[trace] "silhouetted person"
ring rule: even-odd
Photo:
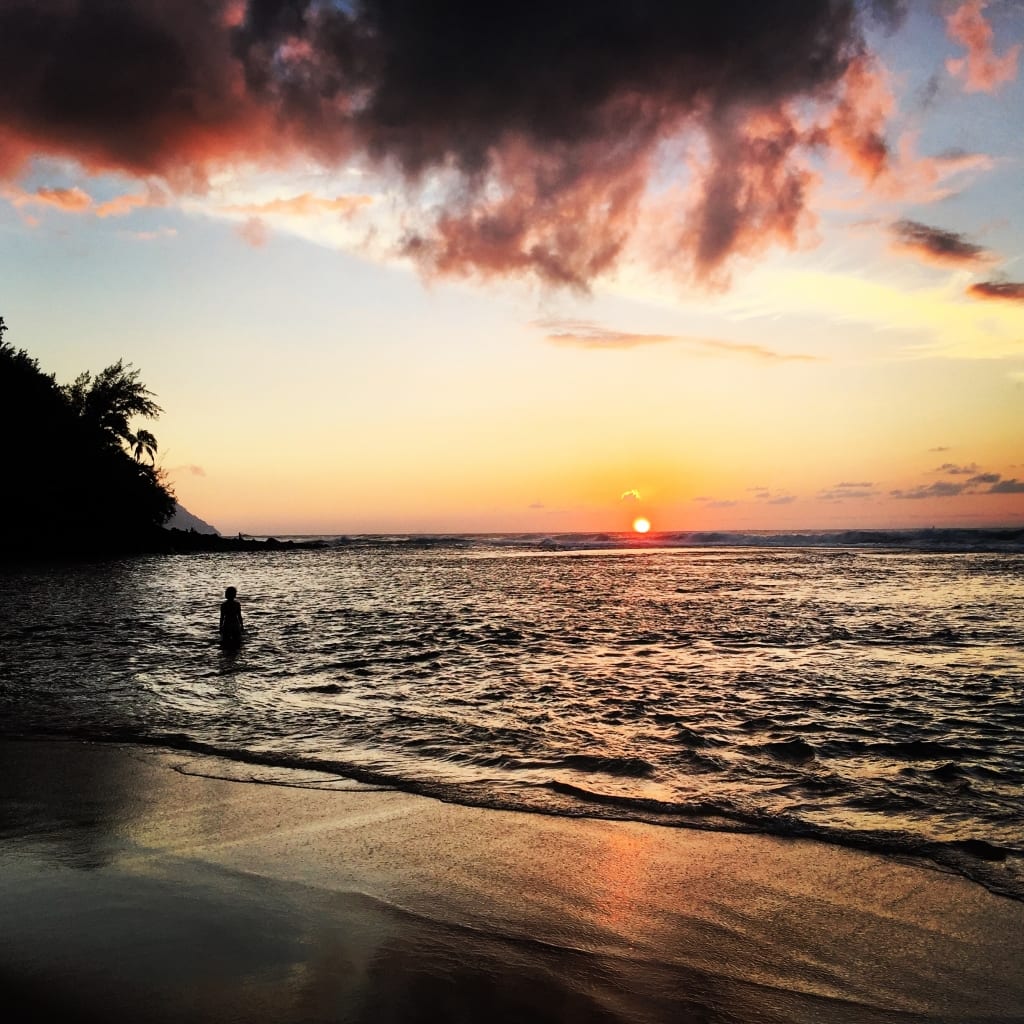
[[[236,645],[241,642],[243,630],[243,620],[241,606],[236,599],[237,591],[235,587],[230,586],[225,589],[225,598],[220,607],[220,618],[219,629],[222,642],[226,644]]]

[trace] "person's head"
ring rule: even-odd
[[[236,588],[233,586],[228,586],[225,591],[225,595],[226,599],[230,600],[234,600],[236,598],[237,592]]]

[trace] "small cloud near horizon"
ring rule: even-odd
[[[817,497],[821,500],[838,502],[849,499],[864,499],[878,496],[879,492],[875,488],[874,482],[864,481],[853,482],[849,481],[843,481],[830,488],[819,491]]]
[[[1015,478],[1005,480],[999,472],[976,473],[964,482],[941,481],[926,485],[919,485],[909,490],[898,489],[889,491],[891,497],[912,500],[931,498],[955,497],[966,494],[974,495],[981,494],[1009,494],[1024,493],[1024,481],[1019,481]]]
[[[1024,494],[1024,481],[1014,478],[1001,480],[991,487],[988,493],[1003,494]]]

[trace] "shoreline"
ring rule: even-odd
[[[9,812],[1,831],[0,980],[26,1014],[48,1008],[71,1020],[454,1020],[619,1021],[706,1020],[755,1021],[1024,1020],[1024,906],[937,870],[820,842],[474,808],[353,782],[339,789],[305,789],[180,774],[176,752],[68,740],[0,740],[0,789]]]

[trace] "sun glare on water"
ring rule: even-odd
[[[651,527],[650,521],[642,517],[634,520],[633,525],[634,531],[641,534],[647,533]]]

